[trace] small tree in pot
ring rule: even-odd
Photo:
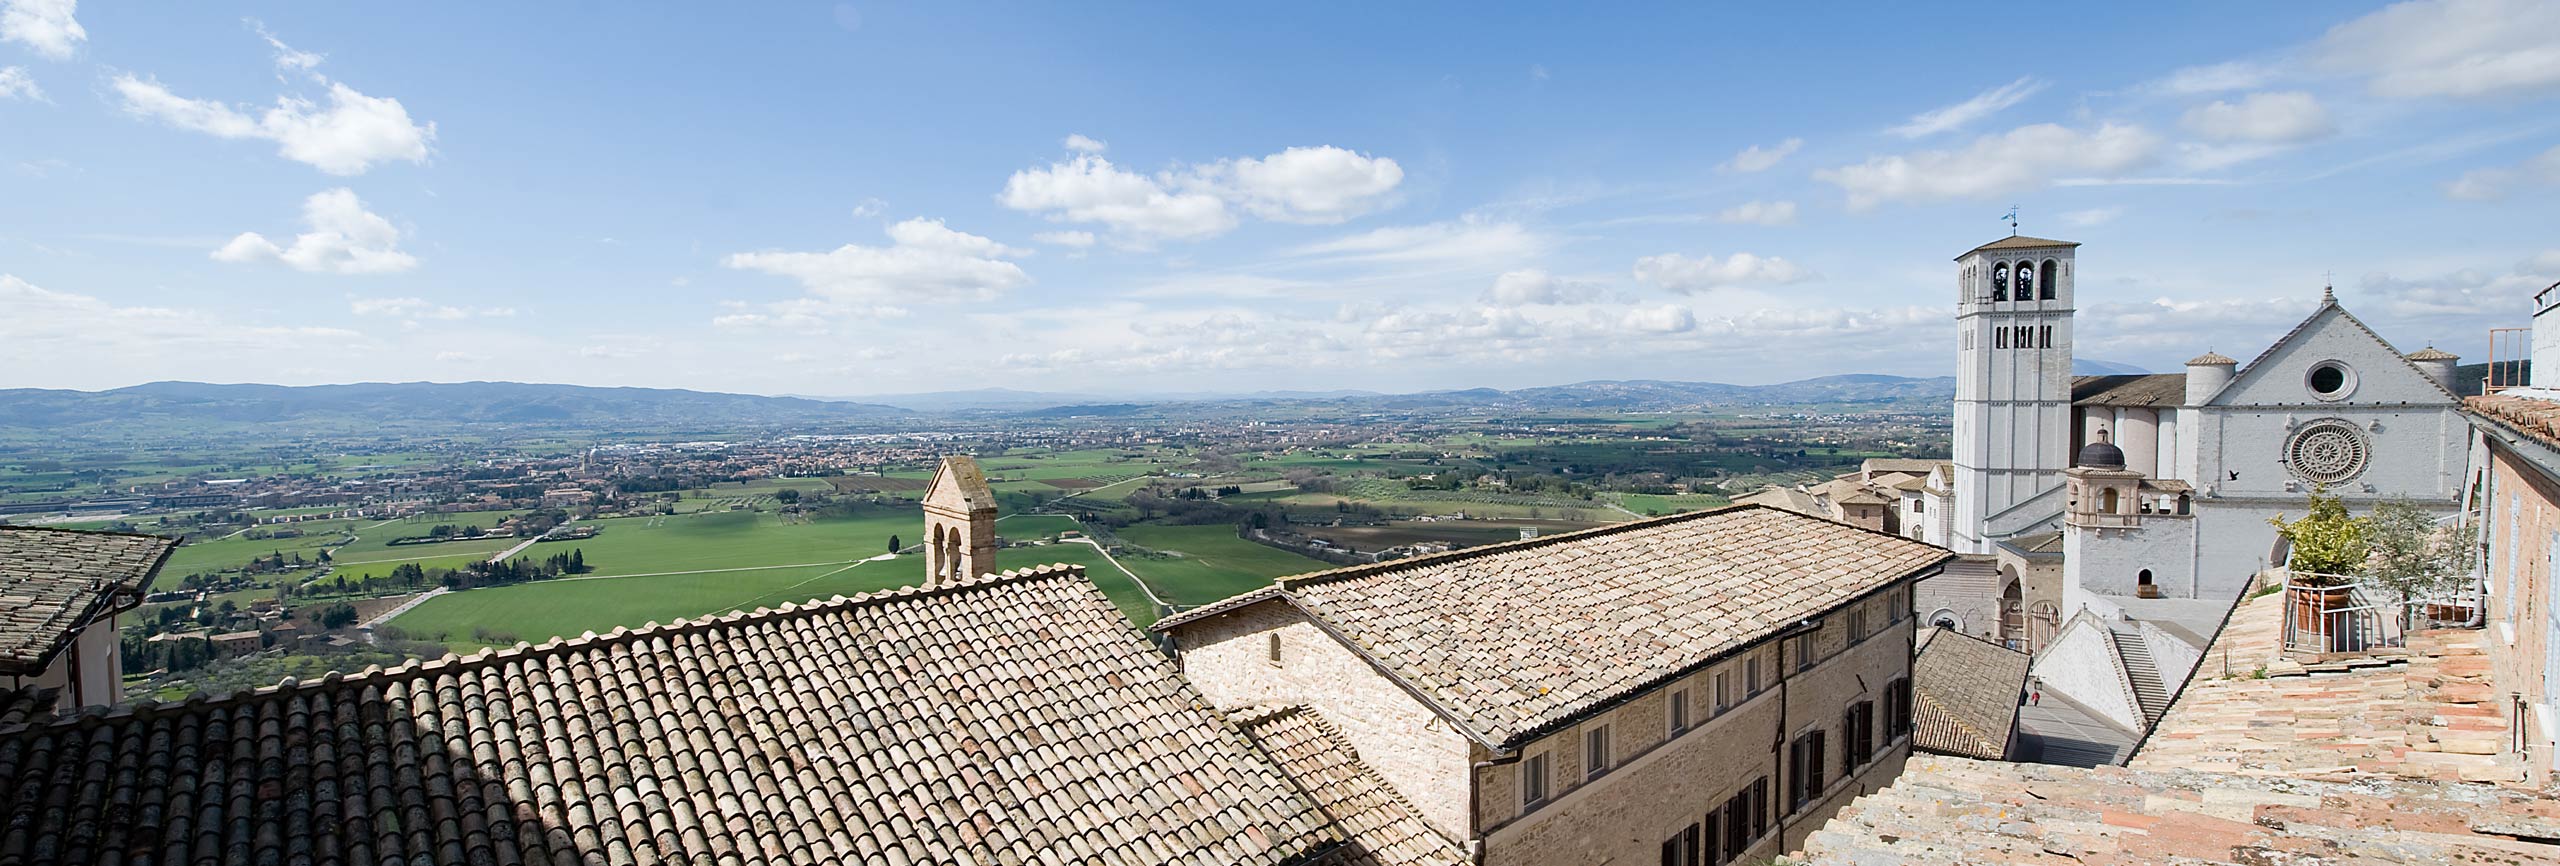
[[[2393,499],[2378,506],[2369,518],[2369,553],[2361,570],[2396,595],[2405,615],[2419,596],[2446,593],[2471,573],[2477,545],[2477,527],[2470,525],[2448,526],[2412,503]]]
[[[2288,592],[2288,604],[2292,606],[2295,628],[2324,634],[2330,632],[2329,611],[2349,606],[2351,576],[2363,568],[2370,555],[2370,519],[2351,517],[2340,499],[2315,489],[2308,499],[2308,515],[2290,523],[2280,514],[2268,520],[2289,544],[2289,584],[2309,592]]]

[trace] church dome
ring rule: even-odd
[[[2084,446],[2079,452],[2075,464],[2083,467],[2099,469],[2125,469],[2125,458],[2122,450],[2103,439]]]

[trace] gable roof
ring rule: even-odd
[[[1429,825],[1411,803],[1360,758],[1348,740],[1313,707],[1295,706],[1264,710],[1240,717],[1237,723],[1253,741],[1335,824],[1364,863],[1464,866],[1473,862],[1452,842]]]
[[[2044,248],[2076,248],[2080,243],[2039,238],[2028,236],[2013,235],[1977,247],[1958,257],[1958,260],[1975,253],[1998,250]]]
[[[1767,506],[1743,505],[1304,575],[1159,621],[1153,628],[1164,632],[1254,604],[1276,601],[1292,604],[1484,745],[1507,749],[1575,718],[1707,664],[1897,581],[1935,569],[1955,556],[1941,547]]]
[[[281,862],[304,857],[355,862],[508,862],[1299,863],[1335,847],[1320,814],[1141,637],[1076,566],[1050,566],[970,580],[594,635],[163,705],[146,703],[0,732],[0,862]]]
[[[2031,665],[2029,656],[1950,629],[1933,626],[1919,635],[1912,677],[1915,746],[1933,752],[1994,760],[2004,759],[2018,712],[2018,701]]]
[[[2183,372],[2162,374],[2092,375],[2074,376],[2072,384],[2072,401],[2074,405],[2089,406],[2170,407],[2183,405],[2185,398],[2186,376]]]
[[[2462,399],[2420,369],[2386,340],[2337,302],[2333,290],[2324,289],[2322,302],[2312,313],[2281,337],[2272,343],[2247,365],[2241,368],[2231,382],[2214,399],[2218,404],[2222,395],[2238,394],[2256,379],[2264,364],[2276,355],[2281,349],[2309,331],[2324,315],[2333,312],[2366,336],[2372,339],[2396,358],[2403,368],[2425,381],[2450,401],[2458,404]]]
[[[950,455],[942,458],[923,498],[923,503],[968,511],[995,509],[998,504],[987,482],[983,471],[973,457],[962,455]]]
[[[82,629],[98,618],[136,603],[178,543],[175,539],[140,534],[0,526],[0,675],[32,675],[42,672]]]

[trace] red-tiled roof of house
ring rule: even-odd
[[[1417,809],[1369,766],[1362,762],[1348,740],[1313,708],[1294,706],[1251,711],[1238,717],[1239,725],[1331,820],[1362,862],[1424,866],[1464,866],[1472,861],[1457,846],[1422,819]]]
[[[1284,602],[1306,612],[1414,690],[1480,743],[1506,748],[1597,708],[1695,668],[1890,584],[1934,570],[1955,556],[1941,547],[1765,506],[1736,506],[1427,556],[1306,574],[1157,622],[1161,632],[1257,603]]]
[[[0,675],[30,676],[41,673],[82,628],[114,611],[136,604],[178,541],[151,535],[0,526]]]
[[[1919,635],[1912,677],[1915,747],[1938,753],[1997,760],[2005,758],[2030,661],[2026,655],[1950,629],[1933,626]]]
[[[1306,863],[1342,849],[1320,812],[1142,638],[1076,566],[1050,566],[946,584],[594,635],[163,705],[145,703],[0,732],[0,863],[529,862],[654,863]]]

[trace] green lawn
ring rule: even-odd
[[[1229,525],[1167,526],[1140,524],[1120,529],[1116,535],[1130,544],[1182,556],[1169,558],[1123,556],[1120,562],[1136,573],[1169,602],[1185,607],[1211,602],[1270,584],[1272,578],[1332,568],[1331,564],[1241,539]]]
[[[1618,494],[1619,504],[1632,511],[1650,516],[1719,508],[1731,504],[1728,498],[1716,495],[1664,495],[1630,494]]]

